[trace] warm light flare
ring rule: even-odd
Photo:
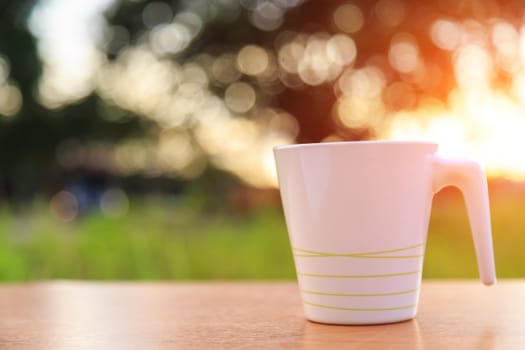
[[[393,115],[390,123],[380,135],[381,138],[398,140],[417,139],[435,142],[439,144],[439,152],[444,155],[452,157],[466,157],[477,160],[483,164],[488,175],[494,177],[503,177],[514,180],[523,180],[525,176],[525,161],[522,154],[525,149],[525,139],[523,135],[525,128],[525,106],[519,104],[512,98],[504,94],[489,90],[486,90],[480,94],[472,95],[466,94],[455,98],[453,104],[447,108],[434,108],[400,112]]]
[[[449,92],[447,102],[427,103],[420,96],[417,101],[410,99],[411,108],[403,106],[410,95],[407,84],[395,82],[385,89],[385,103],[394,110],[385,118],[386,122],[383,126],[376,129],[378,139],[411,140],[425,140],[439,143],[439,153],[452,157],[466,157],[477,160],[483,164],[489,176],[523,181],[525,177],[525,161],[523,154],[525,147],[525,29],[519,30],[509,23],[499,20],[492,20],[485,24],[472,20],[466,20],[460,23],[447,19],[438,19],[432,24],[430,32],[432,42],[441,49],[452,51],[452,72],[457,85]],[[394,41],[390,53],[390,62],[399,71],[404,71],[396,67]],[[509,75],[508,82],[500,78],[502,71]],[[410,58],[407,51],[400,57]],[[408,46],[401,47],[408,51]]]
[[[487,86],[491,78],[493,66],[493,62],[490,55],[485,48],[474,44],[469,44],[460,48],[457,52],[455,59],[455,73],[458,84],[461,88],[470,89]]]

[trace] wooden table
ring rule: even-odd
[[[422,288],[418,317],[411,321],[388,325],[368,326],[334,326],[312,323],[304,319],[297,285],[292,282],[219,282],[175,283],[127,283],[49,282],[14,285],[0,285],[0,349],[203,349],[230,348],[249,349],[288,348],[326,349],[335,348],[366,349],[525,349],[525,280],[507,280],[493,287],[485,287],[476,281],[425,281]]]

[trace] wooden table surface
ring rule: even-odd
[[[346,348],[365,349],[525,349],[525,280],[507,280],[486,288],[476,281],[425,281],[422,288],[418,317],[413,320],[395,324],[371,326],[334,326],[312,323],[304,319],[297,285],[292,282],[222,282],[166,283],[47,282],[15,285],[0,285],[0,349],[223,349],[307,348],[312,349]]]

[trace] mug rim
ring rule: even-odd
[[[363,141],[340,141],[328,142],[306,143],[300,143],[284,145],[275,146],[273,147],[274,151],[278,151],[283,150],[299,148],[323,147],[332,146],[359,145],[358,144],[365,145],[363,144],[390,145],[403,145],[426,146],[438,147],[438,143],[429,141],[405,140],[365,140]]]

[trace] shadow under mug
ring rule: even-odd
[[[283,207],[306,317],[312,321],[337,324],[371,324],[396,322],[416,317],[426,239],[433,195],[446,186],[456,186],[462,191],[466,204],[473,235],[481,281],[488,285],[495,283],[495,275],[487,184],[485,176],[479,164],[469,160],[446,159],[437,155],[437,144],[424,142],[365,141],[291,145],[275,147],[274,151]]]

